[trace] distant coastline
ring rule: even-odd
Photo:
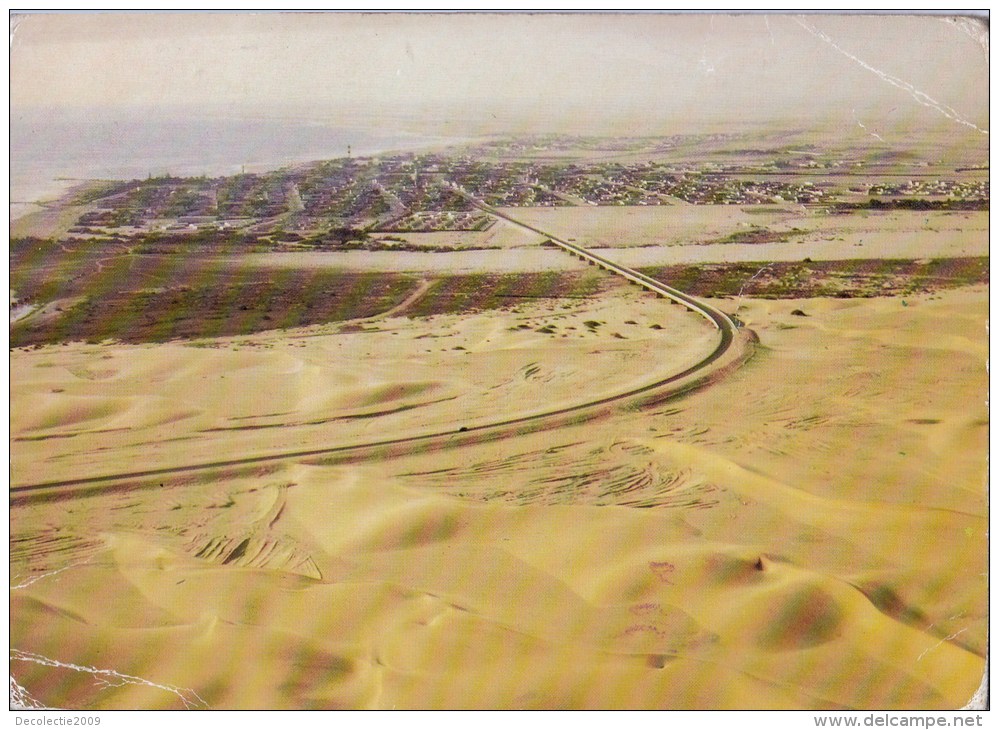
[[[244,172],[259,173],[308,162],[348,156],[364,156],[447,146],[469,140],[417,134],[387,134],[356,127],[339,127],[306,120],[247,120],[188,119],[88,121],[23,119],[14,117],[11,124],[10,169],[10,222],[43,209],[45,204],[62,199],[76,187],[94,180],[126,180],[166,174],[185,176],[226,176]]]

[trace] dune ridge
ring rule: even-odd
[[[759,334],[759,355],[708,388],[548,430],[340,463],[281,463],[164,479],[141,490],[121,488],[20,505],[12,512],[12,672],[30,696],[56,706],[183,708],[656,708],[938,709],[962,707],[978,686],[985,662],[987,616],[984,368],[983,359],[985,288],[974,287],[906,300],[736,301],[733,310]],[[71,372],[105,351],[104,370],[157,372],[159,388],[215,372],[254,383],[277,361],[292,378],[252,409],[233,387],[212,414],[212,427],[271,424],[420,403],[419,408],[360,419],[360,434],[391,431],[403,420],[438,407],[440,422],[471,422],[452,381],[412,374],[399,386],[360,367],[314,394],[308,385],[324,371],[318,357],[356,358],[350,334],[313,338],[316,359],[306,360],[275,337],[272,351],[234,341],[221,350],[171,347],[179,368],[122,356],[123,350],[85,346],[43,350],[14,358],[34,393],[63,387],[86,399],[119,376],[92,380]],[[530,345],[540,334],[514,330],[526,311],[475,320],[386,321],[394,332],[453,337],[427,359],[459,363],[473,347],[503,367],[461,372],[514,408],[533,386],[563,383],[568,396],[577,375]],[[100,451],[102,430],[131,423],[142,441],[155,441],[157,426],[217,450],[223,442],[202,415],[172,418],[188,409],[161,391],[164,407],[134,419],[127,399],[150,397],[116,386],[116,408],[85,421],[41,428],[48,412],[18,406],[15,436],[77,435],[45,442],[52,464],[107,466],[130,454],[128,448]],[[581,347],[611,351],[606,372],[590,371],[609,388],[663,355],[654,338],[619,339],[580,336]],[[637,329],[633,294],[622,290],[611,309],[586,304],[571,316]],[[232,453],[249,448],[260,433],[283,436],[276,428],[225,433]],[[98,685],[84,667],[140,678],[117,686]],[[347,434],[354,421],[343,419],[315,427]],[[279,406],[295,392],[310,416]],[[885,335],[892,321],[908,334],[893,340]],[[289,426],[289,444],[309,429]],[[805,398],[818,383],[824,397]],[[425,404],[449,393],[457,400]]]

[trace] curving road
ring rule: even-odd
[[[394,456],[498,439],[511,435],[531,432],[569,423],[581,422],[602,414],[624,401],[637,400],[656,403],[703,385],[741,363],[749,353],[748,343],[754,338],[751,332],[737,329],[732,319],[722,311],[652,278],[513,218],[473,198],[459,188],[453,186],[478,208],[547,238],[547,242],[625,279],[653,293],[683,306],[706,318],[720,334],[717,345],[711,353],[681,372],[647,385],[618,394],[539,414],[517,417],[460,429],[344,446],[284,452],[238,459],[103,475],[76,479],[10,486],[10,504],[29,502],[51,490],[66,490],[87,494],[122,487],[121,482],[205,471],[229,469],[292,460],[310,459],[332,463]],[[134,484],[129,487],[138,488],[144,485]]]
[[[461,195],[476,208],[509,222],[519,227],[547,238],[547,242],[568,252],[591,264],[597,265],[630,281],[662,297],[668,298],[707,318],[718,329],[733,335],[737,326],[725,313],[709,304],[698,300],[680,291],[630,268],[618,264],[575,244],[557,237],[536,227],[520,221],[472,196],[457,184],[451,183],[449,187]]]

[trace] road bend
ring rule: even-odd
[[[693,311],[709,320],[715,328],[721,331],[724,339],[727,331],[730,340],[735,335],[736,325],[728,315],[715,307],[653,278],[610,260],[591,251],[517,219],[477,199],[455,184],[451,187],[477,208],[547,239],[546,243],[566,251],[591,265],[596,265],[652,292],[658,296],[669,299]]]
[[[236,473],[286,461],[333,464],[394,457],[483,442],[586,421],[609,412],[626,402],[639,407],[657,404],[709,383],[741,364],[751,353],[750,343],[756,339],[751,331],[737,328],[732,319],[719,309],[655,279],[514,218],[476,199],[457,186],[451,186],[479,209],[544,237],[546,243],[621,277],[661,297],[683,306],[707,319],[720,335],[715,348],[703,358],[680,372],[628,391],[541,413],[500,420],[484,424],[380,441],[259,455],[240,458],[29,484],[11,485],[10,504],[17,505],[43,499],[75,497],[114,490],[162,487],[161,479],[186,479],[192,472]]]

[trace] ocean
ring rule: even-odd
[[[137,179],[166,174],[182,176],[220,176],[277,169],[291,164],[347,156],[349,145],[352,156],[363,156],[398,150],[411,150],[454,143],[456,139],[337,126],[312,120],[159,118],[97,120],[90,118],[12,114],[10,130],[10,216],[12,220],[37,208],[32,202],[53,200],[82,179]]]

